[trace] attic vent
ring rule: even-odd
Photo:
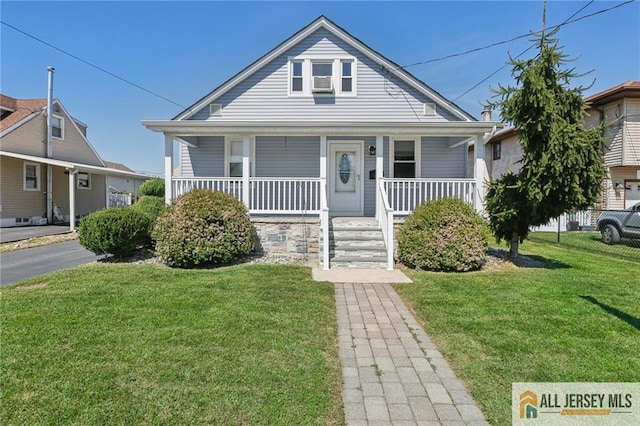
[[[221,116],[222,114],[222,106],[221,104],[211,103],[209,106],[210,117],[211,116]]]
[[[333,92],[332,81],[332,76],[313,76],[313,92]]]
[[[423,106],[423,115],[427,116],[431,116],[436,115],[436,104],[434,103],[424,103]]]
[[[61,111],[61,110],[60,106],[56,104],[55,106],[54,104],[54,112],[56,113],[60,113]]]

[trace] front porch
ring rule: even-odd
[[[483,149],[485,136],[493,131],[495,123],[487,122],[411,123],[384,124],[362,123],[230,123],[182,121],[143,122],[148,128],[165,133],[165,198],[168,203],[191,189],[202,188],[229,193],[244,203],[253,218],[272,216],[281,218],[283,224],[287,224],[287,217],[313,217],[319,225],[319,259],[324,270],[330,268],[330,217],[373,217],[384,238],[387,270],[394,268],[394,219],[411,213],[415,207],[427,201],[448,197],[460,198],[481,213],[485,179],[487,175]],[[473,178],[468,177],[467,145],[471,142],[477,146],[473,163]],[[174,142],[179,144],[180,165],[174,174]]]

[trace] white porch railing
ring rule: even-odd
[[[419,205],[425,202],[442,198],[458,198],[474,207],[475,201],[475,181],[472,179],[397,179],[383,178],[384,189],[388,195],[388,203],[397,215],[408,215]]]
[[[304,214],[308,213],[319,214],[321,210],[321,184],[319,178],[264,178],[250,177],[249,209],[250,213],[270,214]]]
[[[207,178],[172,178],[172,196],[174,200],[178,197],[191,190],[196,189],[208,189],[214,191],[224,192],[232,195],[242,201],[242,178],[207,177]]]
[[[376,192],[377,202],[377,206],[380,206],[377,212],[377,220],[382,231],[386,247],[387,255],[387,270],[394,270],[394,212],[389,204],[387,192],[383,181],[381,181]]]
[[[322,178],[320,181],[320,218],[322,237],[322,264],[323,270],[329,270],[330,245],[329,236],[329,211],[326,178]]]

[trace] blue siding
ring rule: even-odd
[[[225,151],[224,144],[224,137],[219,136],[217,137],[198,137],[198,147],[191,147],[181,144],[180,160],[181,174],[184,177],[222,177],[225,175],[224,168],[224,155]]]
[[[193,116],[194,120],[214,120],[218,121],[239,120],[278,121],[373,121],[396,122],[429,122],[458,121],[459,119],[438,106],[436,116],[423,116],[423,103],[433,102],[399,79],[385,74],[380,65],[325,29],[320,29],[260,69],[213,102],[223,104],[222,117],[209,117],[208,105]],[[338,55],[349,55],[355,57],[357,62],[357,96],[288,96],[288,58],[301,55],[313,55],[332,58]]]
[[[320,177],[320,137],[306,137],[296,136],[292,137],[268,136],[258,136],[256,139],[255,154],[256,158],[255,172],[257,177]]]
[[[466,178],[466,153],[467,148],[466,143],[454,148],[449,148],[449,138],[443,137],[421,137],[421,177],[426,178]]]

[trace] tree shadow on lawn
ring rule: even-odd
[[[488,255],[496,257],[508,262],[510,262],[514,265],[520,268],[552,269],[569,269],[572,267],[565,263],[552,259],[536,255],[520,255],[514,259],[510,259],[508,251],[491,247],[489,247],[487,251]]]
[[[617,309],[607,305],[600,302],[595,298],[591,296],[585,295],[581,295],[580,297],[589,302],[601,308],[608,313],[626,322],[635,328],[640,331],[640,319]]]

